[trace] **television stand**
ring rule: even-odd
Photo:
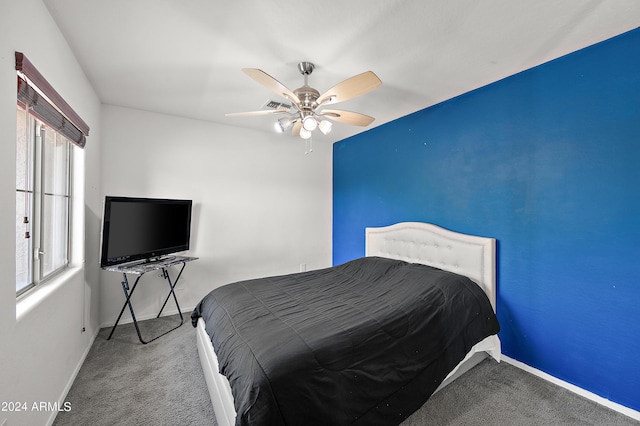
[[[163,256],[165,257],[160,257],[147,259],[139,263],[140,264],[154,264],[172,261],[177,257],[175,256]]]
[[[125,297],[125,301],[114,325],[107,339],[110,340],[127,306],[128,305],[138,337],[141,343],[146,344],[153,341],[166,334],[178,328],[183,324],[184,320],[183,314],[180,308],[177,297],[174,290],[186,265],[186,263],[198,259],[197,257],[175,256],[169,256],[169,257],[141,263],[109,266],[102,268],[103,270],[122,273],[123,279],[121,283]],[[170,297],[173,296],[180,318],[180,324],[149,340],[145,341],[142,337],[140,329],[135,315],[133,306],[131,302],[131,298],[136,288],[138,283],[144,274],[155,270],[162,270],[162,275],[169,283],[170,290],[156,318],[160,317]],[[172,283],[168,269],[170,266],[182,264],[181,268],[176,278]],[[137,275],[135,282],[130,289],[127,274]]]

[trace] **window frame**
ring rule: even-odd
[[[24,131],[26,156],[34,156],[33,171],[26,169],[22,170],[27,178],[24,182],[25,188],[25,213],[32,217],[25,223],[25,233],[33,232],[38,237],[28,242],[26,265],[31,277],[28,284],[15,291],[18,299],[40,285],[72,267],[74,232],[77,232],[77,225],[74,220],[73,213],[77,208],[75,199],[82,196],[75,193],[76,180],[83,176],[74,176],[74,158],[80,149],[84,148],[90,128],[87,124],[54,88],[27,57],[21,52],[15,51],[15,67],[17,74],[17,106],[21,109],[27,123]],[[41,159],[43,152],[35,153],[46,144],[46,138],[41,138],[42,145],[36,142],[36,121],[31,129],[31,119],[40,121],[57,136],[64,137],[67,145],[65,150],[66,162],[66,176],[65,180],[66,196],[66,231],[62,239],[66,252],[60,263],[46,274],[41,273],[43,265],[42,255],[38,255],[36,261],[36,249],[42,251],[42,243],[46,228],[45,221],[45,209],[48,205],[43,201],[47,198],[45,180],[47,175],[41,172],[45,166],[41,163],[35,163],[37,153]],[[18,246],[20,230],[20,221],[19,207],[16,203],[16,290],[18,286],[18,277],[24,263],[18,269],[19,257],[19,249],[24,253],[24,248]],[[18,201],[20,179],[18,178],[20,157],[16,152],[16,201]],[[17,136],[21,127],[18,118],[16,137],[16,148],[21,142]],[[52,195],[53,212],[59,206]],[[33,201],[29,203],[29,190],[33,191]],[[51,164],[55,164],[56,154],[54,150],[54,156]],[[31,159],[25,159],[25,164],[31,164]],[[57,186],[52,192],[57,194]],[[29,143],[33,149],[28,150]]]
[[[55,129],[48,125],[33,114],[29,113],[25,139],[30,146],[25,161],[31,183],[30,188],[20,189],[16,187],[16,192],[23,192],[27,197],[30,193],[32,199],[26,212],[29,222],[24,231],[30,233],[27,251],[28,284],[16,290],[16,297],[19,298],[35,288],[62,273],[69,267],[72,248],[72,236],[73,222],[72,211],[74,178],[73,171],[73,147],[71,141]],[[66,216],[59,220],[54,215],[54,222],[49,224],[45,210],[45,199],[49,194],[46,190],[45,179],[47,175],[47,168],[52,166],[52,162],[45,160],[45,154],[47,139],[46,131],[52,133],[56,144],[58,138],[63,138],[65,161],[64,171],[65,201]],[[47,242],[47,236],[53,233],[55,227],[64,223],[64,261],[51,270],[47,272],[43,249]],[[23,106],[18,103],[17,114],[27,114]]]

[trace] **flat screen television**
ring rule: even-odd
[[[101,253],[101,267],[105,267],[142,260],[147,261],[158,259],[170,254],[188,250],[190,245],[190,231],[192,204],[192,200],[140,198],[107,196],[105,199],[103,219]]]

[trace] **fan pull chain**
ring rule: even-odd
[[[312,142],[313,138],[311,136],[310,138],[305,140],[305,155],[309,154],[309,153],[313,152]]]

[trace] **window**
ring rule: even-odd
[[[25,110],[22,106],[18,106],[17,111],[16,217],[16,292],[19,294],[64,269],[68,264],[70,222],[69,224],[71,168],[71,145],[68,139]]]
[[[20,295],[63,270],[69,265],[71,224],[70,220],[72,179],[71,172],[73,149],[84,148],[89,129],[86,124],[54,89],[22,53],[16,52],[17,87],[16,190],[16,294]]]

